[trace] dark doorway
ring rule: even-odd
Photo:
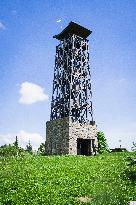
[[[77,141],[77,154],[80,155],[87,155],[87,156],[91,155],[91,139],[82,139],[78,138]]]

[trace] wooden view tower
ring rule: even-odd
[[[87,38],[91,33],[91,31],[71,21],[68,26],[59,34],[53,37],[59,40],[59,44],[56,48],[55,65],[54,72],[53,89],[51,107],[51,111],[50,120],[47,124],[47,137],[46,135],[47,152],[50,154],[84,154],[89,155],[96,151],[96,143],[97,139],[96,132],[96,126],[93,120],[92,99],[91,82],[91,78],[89,62],[89,42]]]

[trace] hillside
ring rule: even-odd
[[[6,157],[8,158],[1,157],[0,162],[0,205],[16,204],[29,205],[29,204],[34,205],[48,204],[53,205],[69,205],[80,204],[103,205],[127,205],[129,201],[136,200],[136,188],[135,184],[136,176],[136,168],[127,166],[126,156],[136,156],[136,153],[125,153],[118,153],[99,155],[94,157],[76,156],[52,156],[48,157],[27,155],[20,157]],[[86,199],[86,203],[80,201],[85,201],[82,199]],[[84,197],[86,198],[79,198]]]

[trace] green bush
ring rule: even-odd
[[[41,143],[38,149],[38,154],[44,156],[46,155],[45,144],[46,143]]]
[[[133,145],[131,149],[133,152],[136,152],[136,143],[134,142],[133,141]]]
[[[98,146],[98,153],[103,154],[101,153],[109,152],[109,150],[108,146],[107,141],[103,132],[99,131],[100,132],[97,132]]]
[[[32,146],[30,142],[30,140],[27,146],[26,144],[26,151],[31,154],[33,154],[33,151]]]
[[[0,156],[3,157],[17,156],[21,156],[25,154],[25,151],[21,148],[17,147],[13,145],[3,145],[5,146],[1,146],[0,149]]]

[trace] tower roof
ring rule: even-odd
[[[59,40],[63,40],[67,34],[75,34],[83,38],[86,38],[93,32],[83,27],[78,24],[75,23],[71,21],[67,27],[60,33],[57,35],[53,36],[53,38],[55,38]]]

